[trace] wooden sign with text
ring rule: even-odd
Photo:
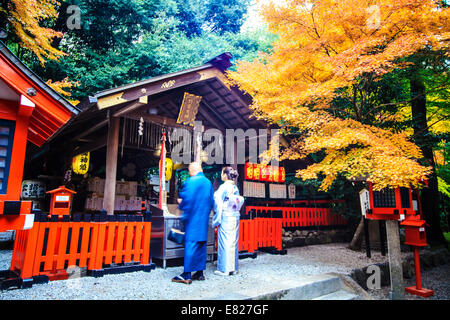
[[[180,124],[194,126],[194,123],[200,102],[202,98],[201,96],[198,96],[185,92],[180,110],[177,121]]]

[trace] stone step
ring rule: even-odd
[[[335,296],[337,301],[339,297],[352,298],[357,298],[358,296],[349,292],[344,290],[346,287],[338,276],[331,274],[320,274],[322,275],[302,276],[295,280],[288,281],[281,279],[270,283],[264,288],[244,288],[235,292],[226,293],[228,294],[208,298],[215,300],[290,300],[310,300],[317,299],[327,300],[327,296],[333,301],[333,294],[338,292]],[[343,295],[346,291],[349,295]]]
[[[338,291],[327,294],[313,299],[311,300],[357,300],[359,297],[356,295],[346,291],[342,290],[338,290]]]

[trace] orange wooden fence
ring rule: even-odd
[[[281,219],[277,218],[257,218],[252,220],[256,225],[256,246],[259,248],[270,247],[274,247],[279,250],[283,249],[282,248],[282,223]]]
[[[257,249],[256,235],[256,231],[255,224],[253,220],[240,220],[239,223],[239,251],[255,252],[258,248]]]
[[[37,215],[32,229],[17,232],[13,252],[10,270],[18,274],[21,279],[28,279],[36,276],[45,275],[51,280],[67,278],[66,268],[75,266],[96,272],[97,275],[101,275],[104,269],[113,264],[133,263],[142,266],[149,266],[151,221],[131,221],[137,218],[128,219],[129,221],[104,221],[100,218],[95,221],[67,221],[69,217],[63,221],[58,221],[58,216],[53,216],[50,222],[45,215]],[[127,220],[123,216],[121,220]]]
[[[282,221],[278,218],[257,218],[253,219],[241,219],[239,227],[239,250],[242,251],[253,252],[260,248],[273,247],[278,250],[282,250]]]
[[[272,207],[250,206],[246,206],[246,214],[248,215],[252,212],[257,213],[256,216],[263,215],[268,212],[282,211],[282,227],[297,227],[320,226],[347,225],[347,220],[342,215],[332,212],[331,208],[301,207]]]

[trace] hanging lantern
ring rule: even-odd
[[[261,165],[259,164],[254,164],[253,169],[253,180],[260,180],[261,174]]]
[[[273,169],[273,182],[280,182],[280,170],[278,166],[274,166]]]
[[[86,152],[78,155],[73,158],[72,163],[72,169],[75,174],[79,174],[82,175],[86,174],[89,168],[89,166],[90,152]]]
[[[254,180],[253,171],[254,173],[254,165],[251,163],[247,163],[249,162],[245,163],[245,179],[248,180]]]
[[[263,181],[267,181],[269,176],[269,169],[267,165],[261,164],[260,165],[260,180]]]
[[[273,170],[274,170],[272,166],[268,165],[267,167],[266,165],[266,170],[267,176],[266,181],[271,182],[275,181],[273,179]],[[277,169],[278,171],[278,168]]]
[[[284,183],[285,181],[285,168],[283,167],[279,167],[279,182]]]
[[[166,158],[165,161],[164,171],[165,173],[165,180],[168,181],[170,180],[172,176],[173,166],[173,162],[170,158]],[[161,161],[159,162],[159,166],[160,168]]]
[[[37,199],[44,198],[46,190],[44,181],[34,180],[24,180],[22,183],[21,194],[21,198],[25,200],[30,199]]]

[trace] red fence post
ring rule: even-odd
[[[274,218],[275,222],[276,238],[276,247],[278,250],[282,250],[282,223],[281,219]]]
[[[57,251],[56,264],[56,270],[63,270],[64,268],[65,263],[66,259],[66,251],[68,235],[69,226],[69,222],[60,222],[62,223],[58,223],[59,231],[59,247]]]
[[[96,250],[94,258],[93,269],[91,270],[101,270],[103,266],[103,261],[105,245],[105,244],[106,222],[93,222],[98,225],[97,226],[98,234],[97,232]]]
[[[134,248],[133,261],[138,262],[136,261],[140,261],[141,242],[142,238],[142,222],[136,222],[135,225],[134,245]]]
[[[251,245],[249,247],[249,252],[255,252],[257,249],[257,232],[258,228],[257,227],[257,220],[255,219],[251,220],[248,220],[251,222],[249,223],[250,229],[250,241]]]
[[[112,249],[114,238],[114,233],[113,222],[105,222],[103,226],[104,230],[104,241],[99,244],[100,245],[99,249],[102,249],[101,257],[102,261],[102,265],[101,269],[103,268],[103,264],[111,264],[112,262]]]
[[[126,233],[125,240],[126,238],[125,245],[125,249],[124,262],[126,263],[131,262],[131,253],[133,241],[133,237],[135,225],[135,222],[129,221],[130,222],[126,222]]]
[[[142,237],[143,241],[142,250],[143,250],[141,258],[141,264],[148,264],[149,262],[150,256],[150,249],[151,229],[151,222],[149,221],[144,221],[143,226],[143,233]]]
[[[115,258],[115,263],[122,263],[124,252],[124,243],[125,223],[123,222],[118,222],[117,225],[117,234],[115,246],[115,253],[116,251]]]
[[[32,228],[28,230],[20,230],[16,231],[16,239],[14,243],[13,252],[11,263],[10,270],[13,271],[19,272],[20,278],[25,279],[31,278],[33,276],[34,258],[34,253],[36,249],[38,235],[40,227],[40,222],[34,222]]]

